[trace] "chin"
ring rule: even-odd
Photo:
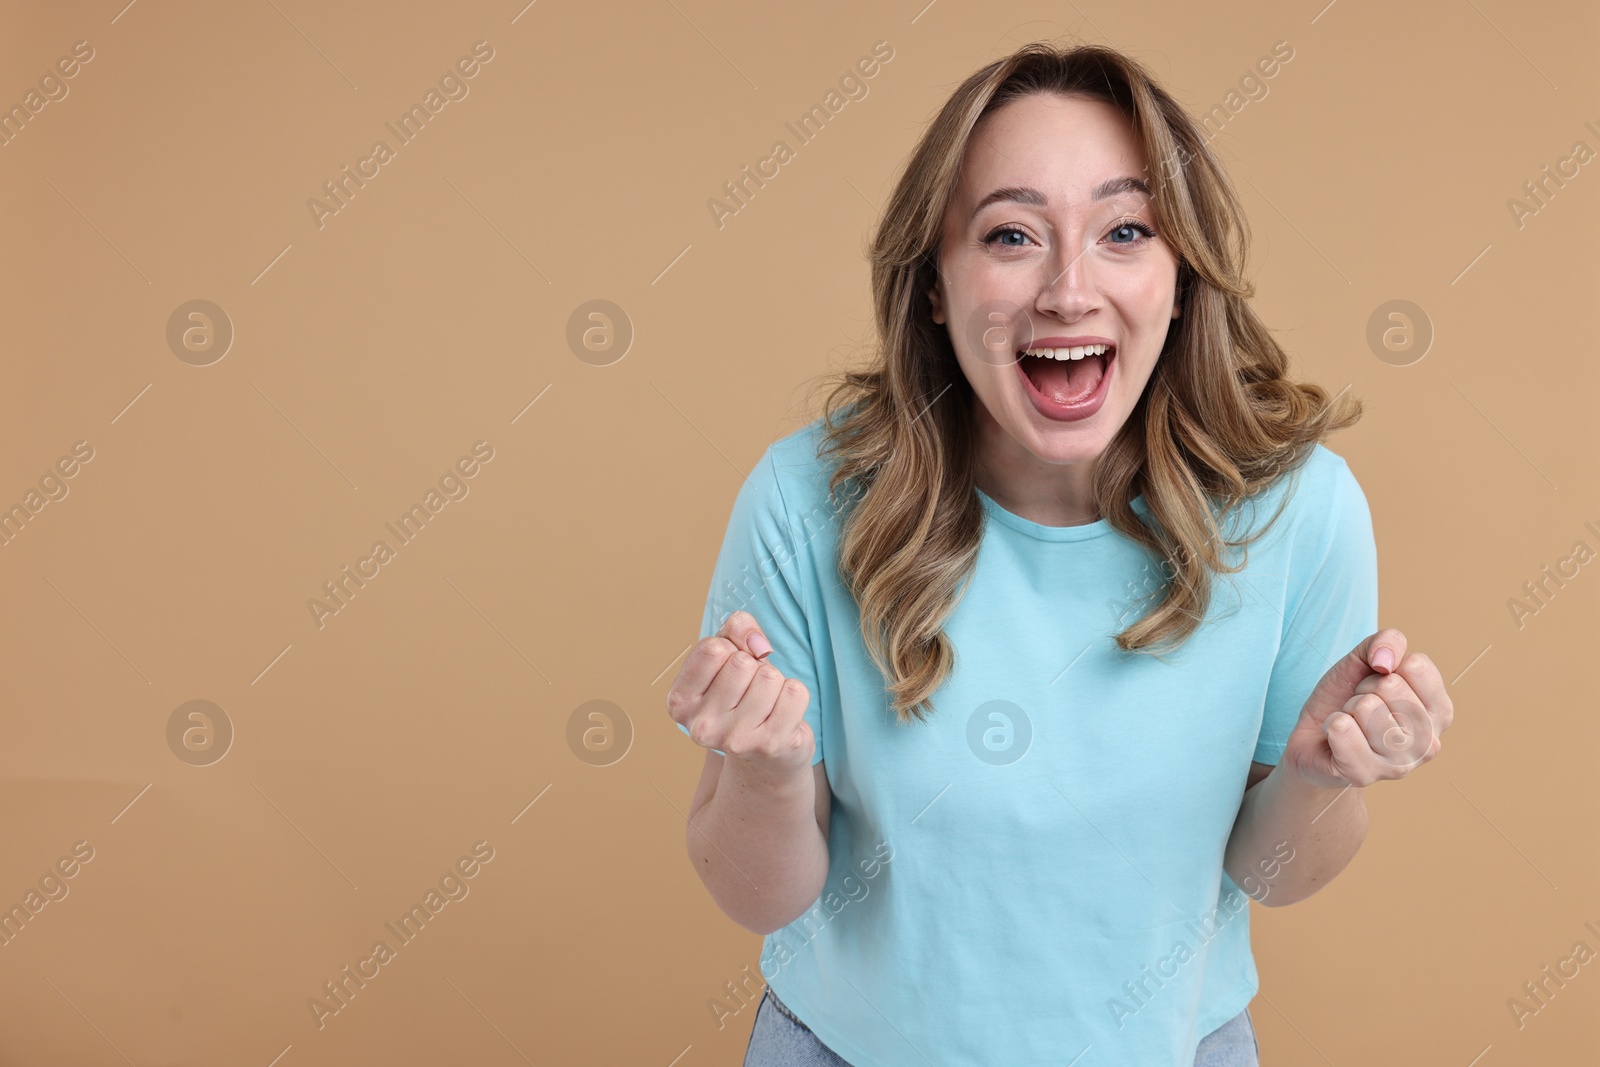
[[[1102,454],[1115,432],[1106,430],[1093,419],[1074,423],[1059,423],[1040,417],[1023,399],[1021,408],[1013,415],[1017,422],[1006,428],[1009,435],[1020,445],[1042,462],[1061,465],[1092,461]]]

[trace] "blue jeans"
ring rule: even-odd
[[[758,1007],[743,1067],[852,1067],[847,1062],[822,1043],[773,993],[768,986]],[[1197,1048],[1194,1067],[1259,1067],[1259,1050],[1247,1008],[1202,1039]]]

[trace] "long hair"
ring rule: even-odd
[[[1158,229],[1178,257],[1178,319],[1173,320],[1153,372],[1133,411],[1094,465],[1095,506],[1113,527],[1162,560],[1159,603],[1114,637],[1121,650],[1156,653],[1186,640],[1207,614],[1212,572],[1239,572],[1224,559],[1224,547],[1248,546],[1268,528],[1236,541],[1224,540],[1220,515],[1295,468],[1324,436],[1361,418],[1360,400],[1286,378],[1289,358],[1246,302],[1256,291],[1244,274],[1250,233],[1235,191],[1198,125],[1136,60],[1098,44],[1061,48],[1037,40],[977,71],[960,85],[925,131],[902,172],[869,247],[877,350],[870,368],[829,375],[819,456],[833,457],[830,494],[854,478],[857,499],[841,529],[837,572],[860,608],[862,635],[902,724],[934,711],[931,696],[953,669],[956,651],[942,628],[974,570],[986,515],[974,490],[975,396],[957,361],[947,326],[933,323],[928,291],[934,285],[943,217],[957,187],[967,144],[981,118],[1017,98],[1036,93],[1077,94],[1111,103],[1128,120],[1148,162]],[[1142,492],[1155,526],[1147,525],[1130,503]]]

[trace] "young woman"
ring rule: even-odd
[[[771,445],[736,495],[700,632],[667,700],[670,717],[708,753],[685,835],[694,866],[720,908],[764,939],[761,997],[745,1065],[1255,1065],[1258,1051],[1246,1006],[1260,985],[1248,943],[1249,898],[1272,907],[1308,897],[1349,863],[1367,829],[1361,789],[1432,760],[1454,712],[1436,667],[1395,629],[1377,629],[1377,555],[1366,498],[1346,463],[1319,441],[1360,418],[1360,402],[1287,377],[1287,356],[1247,304],[1247,228],[1234,192],[1199,128],[1139,64],[1109,48],[1032,45],[971,75],[936,116],[904,169],[874,240],[872,270],[880,354],[872,369],[843,374],[820,419]]]

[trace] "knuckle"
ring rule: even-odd
[[[1376,695],[1387,701],[1403,697],[1412,692],[1410,687],[1399,674],[1390,674],[1383,677],[1375,686]]]
[[[687,706],[687,702],[683,692],[675,685],[667,693],[665,702],[667,712],[674,721],[682,722],[681,717]]]
[[[1406,669],[1427,669],[1433,667],[1433,661],[1423,652],[1417,651],[1408,653],[1402,662]]]
[[[721,635],[712,635],[701,639],[696,645],[695,654],[708,659],[724,659],[737,647]]]
[[[709,728],[704,719],[698,719],[687,724],[691,741],[702,747],[721,747],[714,744],[714,739],[708,736]]]

